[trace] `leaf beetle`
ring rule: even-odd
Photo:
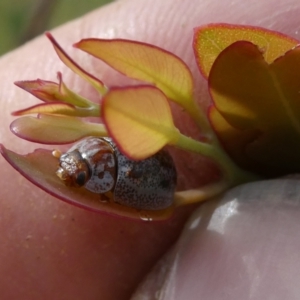
[[[175,166],[171,156],[167,151],[161,150],[149,158],[139,161],[131,160],[121,153],[115,143],[109,138],[87,137],[75,144],[65,153],[59,156],[59,167],[56,173],[59,178],[64,181],[66,185],[72,186],[83,187],[94,193],[102,194],[107,201],[111,201],[140,210],[162,210],[172,205],[176,186],[177,175]]]

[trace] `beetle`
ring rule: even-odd
[[[59,178],[64,181],[66,185],[79,187],[83,187],[92,192],[101,194],[104,199],[137,209],[142,210],[159,210],[164,209],[172,205],[176,186],[177,177],[175,165],[169,153],[165,150],[161,150],[152,156],[143,160],[139,161],[132,160],[122,154],[111,138],[88,137],[75,144],[65,153],[59,156],[59,167],[56,173]]]

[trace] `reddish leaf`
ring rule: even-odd
[[[248,42],[236,42],[227,48],[218,56],[211,70],[209,77],[209,84],[215,107],[211,111],[210,116],[212,124],[228,152],[241,166],[253,171],[275,176],[300,171],[300,93],[300,48],[298,47],[290,51],[270,65],[266,62],[258,47]]]
[[[4,158],[19,172],[26,178],[34,184],[48,193],[68,203],[94,212],[117,215],[130,218],[146,220],[161,220],[169,218],[173,212],[173,207],[160,211],[140,211],[117,204],[101,201],[101,195],[90,192],[84,188],[72,188],[65,186],[63,182],[56,176],[56,172],[58,165],[58,160],[53,156],[49,150],[40,149],[36,150],[32,153],[23,156],[6,149],[0,144],[0,151]]]
[[[285,53],[297,45],[299,41],[290,37],[277,32],[268,30],[264,28],[249,26],[226,24],[219,24],[210,24],[195,29],[194,38],[194,48],[195,54],[200,70],[204,77],[208,77],[211,68],[215,60],[224,49],[233,43],[239,41],[248,41],[258,46],[263,53],[265,59],[269,64],[277,58]]]
[[[71,104],[75,106],[82,107],[94,107],[95,104],[67,88],[62,79],[62,75],[59,71],[58,74],[59,84],[49,81],[41,80],[39,79],[31,81],[18,81],[14,83],[21,88],[30,93],[41,100],[45,102],[63,102]]]
[[[57,83],[49,81],[38,79],[37,80],[27,81],[18,81],[14,84],[21,88],[30,93],[41,100],[46,102],[50,102],[59,100],[60,99],[56,96],[59,94],[59,86]]]

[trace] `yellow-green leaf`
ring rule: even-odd
[[[76,112],[76,108],[72,105],[64,103],[60,103],[55,102],[57,103],[45,103],[36,105],[20,110],[11,113],[15,116],[20,116],[28,114],[37,114],[41,113],[41,114],[45,113],[50,114],[59,114],[74,115]]]
[[[296,47],[277,59],[271,64],[267,63],[258,47],[248,42],[236,42],[224,50],[217,58],[211,70],[208,81],[214,104],[210,117],[213,126],[229,154],[240,166],[261,174],[269,176],[276,176],[300,171],[300,87],[300,47]]]
[[[155,85],[165,93],[170,98],[184,107],[190,106],[189,102],[192,101],[193,91],[193,81],[191,73],[188,67],[181,59],[170,52],[155,46],[148,44],[134,41],[119,39],[110,40],[100,39],[85,39],[74,45],[74,46],[102,60],[118,71],[129,77],[144,81]]]
[[[67,116],[84,117],[98,117],[99,115],[99,109],[77,107],[70,104],[58,102],[54,103],[53,102],[51,103],[45,103],[36,105],[17,111],[13,112],[12,115],[17,116],[32,114],[42,114],[63,115]]]
[[[169,143],[175,143],[179,137],[179,133],[174,125],[171,112],[168,101],[164,94],[155,87],[147,86],[135,86],[137,87],[114,88],[110,90],[104,98],[102,105],[102,114],[104,122],[111,137],[113,137],[121,151],[133,159],[143,159],[152,155]]]
[[[80,76],[85,80],[91,84],[100,94],[102,94],[106,92],[106,88],[102,82],[102,81],[87,72],[83,69],[70,57],[65,52],[56,41],[52,35],[49,32],[45,34],[48,37],[52,44],[57,54],[63,63],[68,67],[74,72]]]
[[[269,64],[277,58],[285,53],[297,45],[299,41],[283,34],[262,28],[250,26],[223,24],[210,24],[195,29],[194,40],[194,50],[199,67],[204,77],[208,77],[211,68],[218,55],[228,46],[237,41],[248,41],[258,46],[263,53],[265,59]]]
[[[72,117],[49,115],[39,115],[36,119],[36,117],[27,116],[19,118],[13,121],[10,126],[11,131],[19,137],[30,141],[45,144],[60,144],[71,143],[87,136],[107,136],[107,132],[104,126],[101,124],[88,123],[76,118]]]

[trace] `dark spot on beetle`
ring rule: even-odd
[[[159,183],[159,187],[160,187],[164,189],[165,189],[169,188],[171,183],[170,184],[170,180],[163,180]]]
[[[145,172],[141,169],[139,168],[134,168],[132,169],[126,173],[126,176],[133,179],[137,179],[143,176]]]
[[[99,172],[97,175],[99,179],[103,179],[104,177],[104,172]]]
[[[79,172],[76,176],[76,183],[80,186],[84,185],[84,184],[86,180],[86,173],[84,172]]]

